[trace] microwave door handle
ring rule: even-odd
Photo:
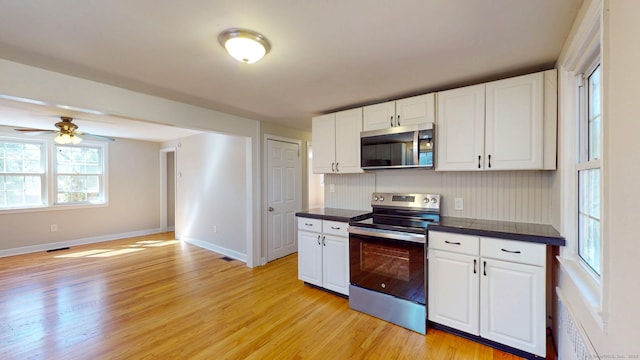
[[[413,148],[413,163],[415,166],[419,165],[419,131],[414,131]]]

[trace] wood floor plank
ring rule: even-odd
[[[346,299],[304,284],[297,279],[297,258],[295,254],[254,269],[249,269],[241,261],[226,261],[218,254],[174,240],[172,232],[76,247],[66,250],[0,258],[0,359],[329,359],[516,359],[516,357],[453,335],[432,329],[424,336],[350,309]]]

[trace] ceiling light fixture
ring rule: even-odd
[[[78,135],[65,133],[60,132],[54,139],[54,141],[58,144],[74,144],[74,145],[79,143],[83,140]]]
[[[251,64],[258,61],[270,51],[271,46],[268,40],[262,34],[249,30],[236,28],[232,28],[224,31],[219,35],[218,39],[220,43],[232,57],[241,62]]]

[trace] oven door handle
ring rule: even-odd
[[[394,240],[405,241],[424,244],[426,241],[425,235],[416,234],[412,233],[407,233],[378,229],[363,228],[359,227],[349,226],[348,228],[348,232],[354,234],[389,239]]]

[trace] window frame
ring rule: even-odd
[[[42,205],[36,206],[14,207],[0,208],[0,215],[7,214],[49,211],[68,210],[75,209],[105,207],[109,206],[109,186],[108,182],[109,176],[109,146],[108,142],[85,140],[77,145],[68,145],[71,146],[84,147],[88,146],[101,148],[102,154],[102,182],[101,186],[102,202],[87,202],[63,203],[57,203],[56,170],[56,144],[53,140],[53,136],[41,135],[24,135],[16,134],[5,127],[0,127],[0,140],[9,142],[13,141],[23,143],[38,143],[43,144],[44,160],[44,169],[42,186]]]
[[[39,139],[26,139],[22,137],[14,136],[4,136],[0,133],[0,141],[9,143],[32,144],[36,144],[40,145],[41,149],[40,161],[41,173],[27,173],[23,172],[17,173],[0,173],[3,176],[36,176],[40,177],[40,195],[41,200],[39,205],[32,205],[13,207],[0,208],[0,211],[6,211],[28,209],[39,209],[47,206],[48,202],[48,168],[48,150],[46,141]]]
[[[53,144],[52,159],[52,182],[53,188],[51,202],[52,206],[62,206],[66,207],[70,206],[87,205],[104,205],[107,201],[106,183],[107,173],[106,159],[107,155],[107,144],[98,142],[84,140],[82,143],[76,145],[70,144]],[[99,149],[101,155],[101,159],[99,167],[99,173],[93,174],[60,173],[58,170],[58,165],[57,156],[59,147],[82,148],[92,148]],[[97,175],[99,180],[99,192],[100,196],[98,201],[88,201],[60,202],[58,199],[59,184],[58,183],[60,175],[65,176]]]
[[[603,265],[602,261],[603,257],[603,216],[602,206],[603,192],[603,183],[602,179],[603,175],[602,167],[603,149],[602,150],[603,138],[602,81],[602,68],[600,59],[598,56],[585,70],[583,73],[577,75],[579,84],[578,102],[577,139],[578,147],[576,156],[575,177],[576,190],[577,194],[576,215],[576,260],[593,279],[600,285],[600,281]],[[598,169],[600,178],[598,199],[600,203],[599,226],[600,237],[599,252],[599,272],[582,256],[581,252],[580,243],[582,239],[580,228],[580,172]],[[590,120],[591,91],[589,84],[589,79],[598,68],[600,72],[600,96],[598,100],[600,103],[600,132],[599,136],[600,150],[599,158],[590,159],[590,138],[589,134],[590,128],[589,124]]]

